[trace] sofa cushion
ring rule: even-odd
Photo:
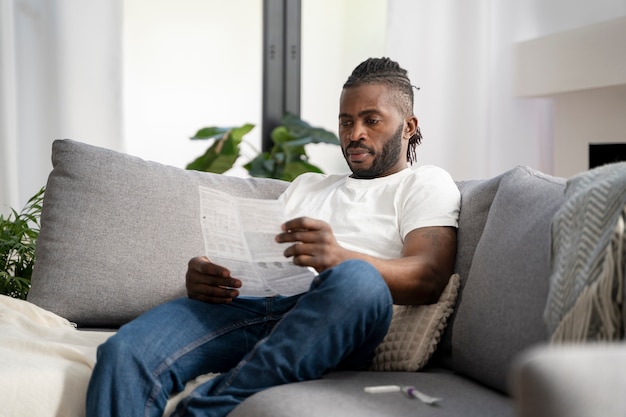
[[[490,179],[459,181],[457,185],[461,193],[461,208],[459,216],[459,224],[457,236],[457,250],[455,262],[455,273],[459,274],[463,282],[468,276],[476,248],[481,237],[486,223],[490,208],[499,186],[504,173]]]
[[[426,305],[394,305],[392,320],[387,334],[376,350],[376,354],[372,364],[372,370],[379,371],[417,371],[425,365],[433,354],[445,327],[448,319],[454,308],[456,301],[460,282],[458,274],[454,274],[450,278],[448,283],[437,303]]]
[[[70,140],[54,141],[52,152],[53,169],[47,183],[36,255],[36,263],[28,300],[84,327],[117,327],[162,302],[185,295],[184,277],[190,257],[204,254],[204,243],[200,226],[199,185],[218,188],[234,195],[261,198],[276,198],[288,183],[267,179],[246,179],[186,170],[147,161],[132,156]]]
[[[230,413],[229,417],[371,417],[404,417],[409,416],[430,417],[453,416],[476,417],[512,417],[514,413],[512,401],[503,395],[472,381],[449,372],[441,372],[436,369],[426,372],[334,372],[321,379],[278,386],[259,392],[247,399]],[[372,394],[363,391],[366,386],[395,385],[412,386],[427,395],[442,399],[436,406],[428,405],[399,392]]]
[[[490,179],[456,181],[461,194],[461,205],[457,235],[457,248],[454,271],[460,276],[460,286],[458,299],[462,299],[462,288],[468,276],[472,260],[478,243],[482,234],[492,202],[497,190],[503,174]],[[452,367],[451,348],[451,341],[456,313],[456,308],[450,317],[436,353],[437,360],[448,367]]]
[[[513,357],[523,349],[537,342],[545,341],[547,336],[542,316],[547,296],[550,273],[549,255],[550,251],[550,221],[563,199],[564,180],[539,173],[527,167],[517,167],[503,176],[490,209],[486,224],[474,255],[472,264],[458,307],[452,337],[452,355],[455,371],[480,381],[495,389],[506,391],[506,376]]]

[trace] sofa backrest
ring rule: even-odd
[[[514,356],[528,347],[547,340],[546,327],[542,317],[549,289],[550,267],[550,224],[557,209],[562,204],[565,180],[543,174],[526,167],[517,167],[495,178],[458,184],[462,194],[462,202],[458,236],[458,250],[456,270],[461,276],[462,283],[455,313],[449,320],[448,328],[441,347],[443,356],[455,371],[503,392],[507,392],[507,374]]]
[[[85,327],[116,328],[145,311],[163,302],[186,294],[184,279],[187,264],[191,256],[204,255],[204,243],[200,225],[200,196],[198,186],[214,187],[233,195],[257,198],[275,198],[286,188],[287,182],[268,179],[246,179],[186,170],[143,160],[132,156],[70,140],[54,141],[52,152],[53,167],[46,188],[31,289],[27,300]]]

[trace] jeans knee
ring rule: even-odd
[[[366,261],[353,259],[345,261],[320,275],[319,279],[323,280],[327,284],[333,287],[336,292],[340,294],[344,294],[351,298],[357,297],[362,300],[371,303],[382,302],[386,304],[391,302],[391,296],[387,285],[383,278],[376,268]]]
[[[97,352],[97,362],[105,363],[109,366],[115,366],[118,364],[125,367],[124,363],[129,363],[142,356],[142,350],[139,344],[127,339],[124,335],[118,333],[109,338],[109,339],[98,347]]]

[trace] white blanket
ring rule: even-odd
[[[89,379],[94,365],[97,346],[113,334],[109,332],[79,331],[67,320],[25,301],[0,295],[0,417],[49,416],[76,417],[85,416],[85,396]]]
[[[79,331],[67,320],[28,302],[0,295],[0,417],[85,417],[85,401],[88,383],[95,363],[97,347],[115,332],[89,331]],[[170,415],[180,400],[190,393],[197,385],[214,377],[216,374],[207,374],[189,382],[184,391],[173,396],[166,405],[163,415]]]

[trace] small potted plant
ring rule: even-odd
[[[40,218],[44,194],[44,187],[26,202],[27,203],[21,212],[11,209],[11,213],[6,218],[0,215],[0,293],[15,298],[25,299],[30,289],[31,277],[35,261],[35,248],[40,228]]]

